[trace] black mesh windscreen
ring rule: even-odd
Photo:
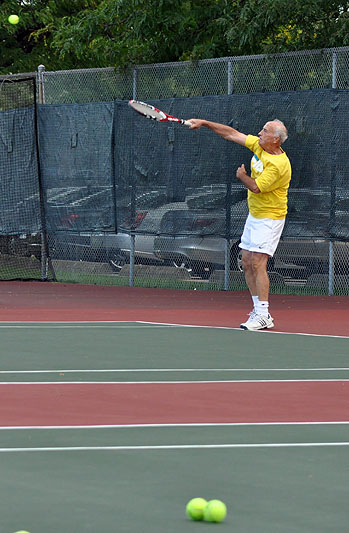
[[[89,104],[54,105],[39,105],[39,136],[42,179],[45,196],[46,223],[49,234],[59,231],[69,232],[94,231],[112,231],[116,229],[113,148],[114,103],[91,103]]]
[[[179,125],[150,121],[136,114],[123,102],[116,104],[116,120],[115,149],[118,226],[123,231],[133,230],[137,233],[165,234],[240,236],[247,212],[246,191],[235,177],[237,167],[244,163],[249,173],[252,153],[245,148],[224,140],[205,128],[195,131]],[[257,134],[266,121],[277,118],[285,122],[290,136],[283,146],[291,161],[293,173],[289,194],[289,211],[283,236],[304,238],[331,237],[345,239],[349,238],[349,225],[347,213],[348,193],[346,166],[346,140],[349,90],[320,90],[157,100],[150,103],[170,114],[185,119],[202,118],[227,124],[245,133]]]
[[[17,81],[11,81],[3,80],[0,84],[0,215],[0,235],[26,234],[41,231],[41,225],[38,170],[37,150],[35,128],[35,87],[33,79]]]
[[[249,172],[252,153],[245,148],[224,140],[205,128],[195,131],[180,125],[150,121],[133,112],[124,100],[104,103],[38,106],[40,159],[47,232],[128,232],[132,230],[140,234],[240,236],[247,211],[246,190],[235,177],[237,167],[244,163]],[[347,151],[347,126],[349,90],[321,90],[167,99],[150,102],[168,113],[181,118],[199,117],[228,124],[245,133],[257,134],[267,120],[278,118],[284,121],[289,131],[289,138],[283,146],[291,161],[293,172],[289,196],[289,211],[283,237],[349,239]],[[2,82],[0,94],[0,156],[1,186],[0,235],[36,233],[41,229],[39,184],[36,148],[33,79],[19,82]]]
[[[20,80],[12,79],[3,79],[0,83],[0,279],[38,279],[42,278],[41,259],[43,238],[42,221],[42,203],[40,197],[40,187],[36,119],[36,93],[35,78],[25,78]]]

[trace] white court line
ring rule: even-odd
[[[320,337],[339,338],[348,339],[349,336],[336,335],[324,334],[319,334],[296,332],[284,332],[268,330],[260,330],[251,332],[247,332],[239,327],[218,326],[196,325],[186,325],[174,323],[161,323],[153,322],[137,321],[137,323],[140,323],[152,325],[157,325],[161,324],[169,326],[183,327],[194,328],[202,328],[221,329],[238,331],[245,334],[252,333],[259,333],[281,335],[295,335],[315,337]]]
[[[349,371],[349,367],[320,367],[316,368],[164,368],[160,369],[156,368],[126,369],[80,369],[32,370],[1,370],[0,374],[35,374],[58,373],[62,373],[66,374],[73,373],[153,373],[175,373],[198,372],[211,372],[215,373],[220,372],[296,372],[300,371],[304,372],[325,371]]]
[[[22,325],[24,326],[29,325],[36,325],[40,326],[51,325],[88,325],[92,326],[95,325],[101,325],[105,324],[108,325],[112,325],[127,324],[127,325],[142,324],[143,323],[148,324],[147,322],[138,321],[130,320],[126,321],[118,320],[83,321],[84,320],[76,321],[38,321],[30,321],[2,320],[0,322],[0,326],[9,327],[13,326]],[[149,324],[157,324],[162,325],[162,323],[150,323]]]
[[[87,327],[94,328],[107,328],[114,324],[117,328],[136,329],[142,324],[154,327],[198,328],[227,330],[238,331],[242,334],[247,335],[246,331],[238,327],[202,325],[184,324],[172,323],[163,323],[143,321],[136,321],[132,322],[126,321],[109,321],[93,322],[89,321],[65,322],[31,322],[25,323],[20,321],[16,322],[10,321],[11,322],[2,321],[0,324],[0,328],[47,328],[72,328]],[[323,337],[348,339],[349,336],[341,335],[317,334],[298,332],[285,332],[260,330],[252,333],[264,333],[278,335],[291,335],[315,337]]]
[[[0,382],[0,386],[19,384],[33,385],[58,385],[75,384],[82,385],[97,384],[101,385],[106,384],[122,385],[135,384],[202,384],[242,383],[297,383],[320,382],[318,383],[327,382],[349,382],[349,378],[315,378],[311,379],[252,379],[230,380],[181,380],[167,381],[163,380],[153,381],[95,381],[44,381],[16,381]]]
[[[0,323],[0,328],[5,329],[70,329],[74,329],[81,328],[85,329],[92,328],[90,329],[103,328],[112,329],[111,325],[103,324],[82,323],[78,324],[70,323],[64,324],[58,323],[52,324],[54,323],[30,324],[17,324],[5,325]],[[119,323],[115,323],[117,329],[146,329],[144,325],[119,325]],[[192,327],[188,326],[165,324],[155,324],[151,327],[158,328],[167,328]],[[220,328],[223,329],[233,329],[231,328]],[[197,326],[200,327],[207,327],[205,326]]]
[[[334,378],[334,379],[323,378],[324,379],[270,379],[250,380],[252,379],[240,380],[199,380],[195,381],[191,380],[183,381],[184,380],[166,381],[159,380],[157,381],[79,381],[47,381],[43,382],[31,381],[16,381],[0,382],[0,386],[23,385],[40,385],[44,386],[49,385],[109,385],[126,385],[161,384],[169,385],[174,384],[216,384],[239,383],[278,383],[282,384],[287,383],[332,382],[349,382],[349,379]]]
[[[245,449],[258,448],[287,448],[324,447],[344,447],[349,446],[349,442],[314,442],[292,443],[256,443],[226,444],[195,444],[173,445],[150,445],[128,446],[73,446],[51,447],[16,448],[0,448],[0,453],[19,452],[52,452],[87,451],[134,451],[165,450],[212,449],[234,449],[241,448]]]
[[[112,424],[108,425],[104,424],[98,425],[94,425],[40,426],[0,426],[0,431],[17,430],[69,430],[92,429],[126,429],[171,428],[182,428],[189,429],[193,427],[197,428],[204,427],[252,427],[265,426],[269,427],[282,426],[320,426],[349,425],[349,421],[315,421],[299,422],[294,422],[225,422],[219,423],[215,422],[209,423],[161,423],[139,424]]]

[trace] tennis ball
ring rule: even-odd
[[[8,21],[9,23],[14,25],[18,24],[19,20],[19,17],[18,16],[13,14],[8,17]]]
[[[207,504],[204,510],[203,515],[204,520],[208,522],[221,522],[225,519],[227,512],[226,505],[222,501],[218,500],[210,500]]]
[[[186,509],[186,513],[189,518],[196,521],[203,520],[203,513],[205,508],[207,504],[207,500],[197,497],[199,498],[194,498],[190,500],[187,504]]]

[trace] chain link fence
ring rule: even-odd
[[[112,68],[46,72],[43,66],[39,67],[44,87],[44,102],[48,104],[60,104],[110,101],[116,99],[134,99],[143,100],[233,94],[247,94],[259,92],[290,91],[326,88],[349,89],[349,47],[340,48],[294,52],[280,54],[230,57],[192,62],[181,62],[138,66],[121,72]]]
[[[83,180],[78,182],[63,177],[57,186],[46,191],[46,212],[55,213],[55,227],[48,227],[48,246],[52,264],[46,275],[64,281],[110,285],[126,285],[218,290],[240,290],[246,287],[242,270],[238,235],[226,237],[218,228],[226,212],[222,199],[226,198],[228,181],[212,171],[201,185],[192,190],[187,183],[180,196],[159,180],[159,173],[166,174],[166,170],[145,168],[132,153],[126,154],[128,144],[135,141],[133,127],[131,132],[124,132],[124,141],[118,153],[114,152],[112,165],[125,168],[127,187],[122,189],[104,179],[98,188],[93,177],[77,168],[70,171]],[[135,99],[148,101],[198,99],[202,113],[209,109],[209,96],[250,95],[257,93],[282,93],[323,89],[349,90],[349,47],[269,55],[231,57],[200,61],[137,66],[123,71],[111,68],[48,72],[40,64],[37,74],[37,100],[45,109],[93,104]],[[333,238],[326,232],[308,235],[304,223],[282,240],[275,256],[269,265],[271,292],[284,293],[349,294],[349,244],[345,231],[342,237]],[[319,190],[315,216],[321,219],[324,215],[347,224],[349,201],[348,174],[344,164],[336,162],[343,186],[332,203],[330,182],[324,194]],[[308,112],[304,107],[295,119],[295,132],[300,143],[307,134],[305,118]],[[166,130],[167,156],[172,154],[178,132],[173,129]],[[191,168],[180,169],[173,158],[172,177],[182,182],[184,173],[191,173]],[[33,246],[33,235],[17,235],[22,250]],[[105,211],[98,211],[99,199],[106,196],[110,199],[106,227]],[[304,198],[314,186],[314,176],[308,176],[309,184],[299,191]],[[98,118],[94,117],[83,128],[92,132]],[[123,225],[117,224],[116,213],[125,212]],[[91,214],[97,212],[98,220],[91,231]],[[315,109],[320,125],[323,111]],[[205,156],[198,144],[195,155]],[[231,123],[235,127],[244,127],[243,121]],[[240,196],[242,191],[237,189],[238,201],[245,202]],[[245,109],[246,117],[255,110]],[[71,140],[73,150],[77,137]],[[26,255],[33,260],[33,255],[27,251]],[[154,157],[162,157],[155,150]],[[210,119],[215,120],[212,109]]]

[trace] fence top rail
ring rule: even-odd
[[[9,80],[11,81],[15,79],[19,79],[23,80],[23,78],[27,78],[27,79],[36,77],[37,76],[37,72],[31,72],[29,73],[22,73],[14,74],[0,75],[0,80],[3,81]]]
[[[319,49],[284,52],[280,53],[264,54],[253,55],[231,56],[222,57],[218,58],[204,59],[196,61],[182,61],[162,63],[157,63],[141,65],[130,65],[124,72],[126,73],[132,71],[160,68],[182,68],[186,66],[193,66],[226,62],[237,62],[251,60],[274,59],[291,57],[304,56],[324,55],[345,52],[349,53],[349,45],[343,47],[325,48]],[[46,71],[44,65],[39,65],[38,69],[44,72],[45,76],[60,74],[104,72],[114,72],[123,73],[115,67],[88,68],[50,71]],[[32,77],[37,75],[37,72],[29,72],[27,73],[13,73],[4,75],[0,75],[0,80],[18,78]]]
[[[117,68],[113,67],[104,67],[100,68],[94,68],[76,69],[66,70],[48,71],[44,71],[45,75],[67,74],[72,73],[83,73],[104,72],[115,72]]]
[[[45,70],[44,65],[38,65],[39,72],[43,72],[46,76],[53,76],[59,74],[88,73],[114,72],[120,74],[124,73],[126,74],[131,72],[157,68],[174,68],[193,67],[208,64],[249,61],[250,60],[263,60],[283,59],[289,57],[312,56],[327,55],[346,52],[349,54],[349,45],[343,47],[325,48],[319,49],[284,52],[280,53],[264,54],[253,55],[231,56],[222,57],[218,58],[204,59],[196,61],[182,61],[162,63],[158,63],[139,65],[130,65],[127,69],[123,70],[115,67],[88,68],[63,70],[49,71]],[[0,80],[19,78],[25,78],[37,76],[38,72],[28,72],[26,73],[13,73],[4,75],[0,75]]]
[[[278,53],[264,54],[253,55],[231,56],[219,57],[221,58],[204,59],[196,61],[184,61],[178,62],[158,63],[142,65],[136,65],[132,68],[139,69],[161,67],[177,66],[203,64],[233,61],[236,62],[241,61],[263,59],[280,58],[302,56],[331,54],[337,52],[349,52],[349,46],[345,47],[327,48],[310,50],[294,51]]]
[[[182,68],[185,66],[193,66],[207,64],[226,62],[237,62],[251,60],[274,59],[300,56],[323,55],[345,52],[349,52],[349,46],[344,47],[328,48],[310,50],[294,51],[268,54],[248,55],[219,57],[221,58],[204,59],[196,61],[184,61],[161,63],[157,63],[141,65],[131,65],[125,72],[132,70],[139,70],[159,68]],[[119,70],[114,67],[103,67],[101,68],[90,68],[63,70],[51,71],[45,71],[45,76],[59,74],[94,72],[116,72]],[[26,77],[36,75],[36,73],[23,73],[19,74],[0,75],[0,79],[15,77]]]

